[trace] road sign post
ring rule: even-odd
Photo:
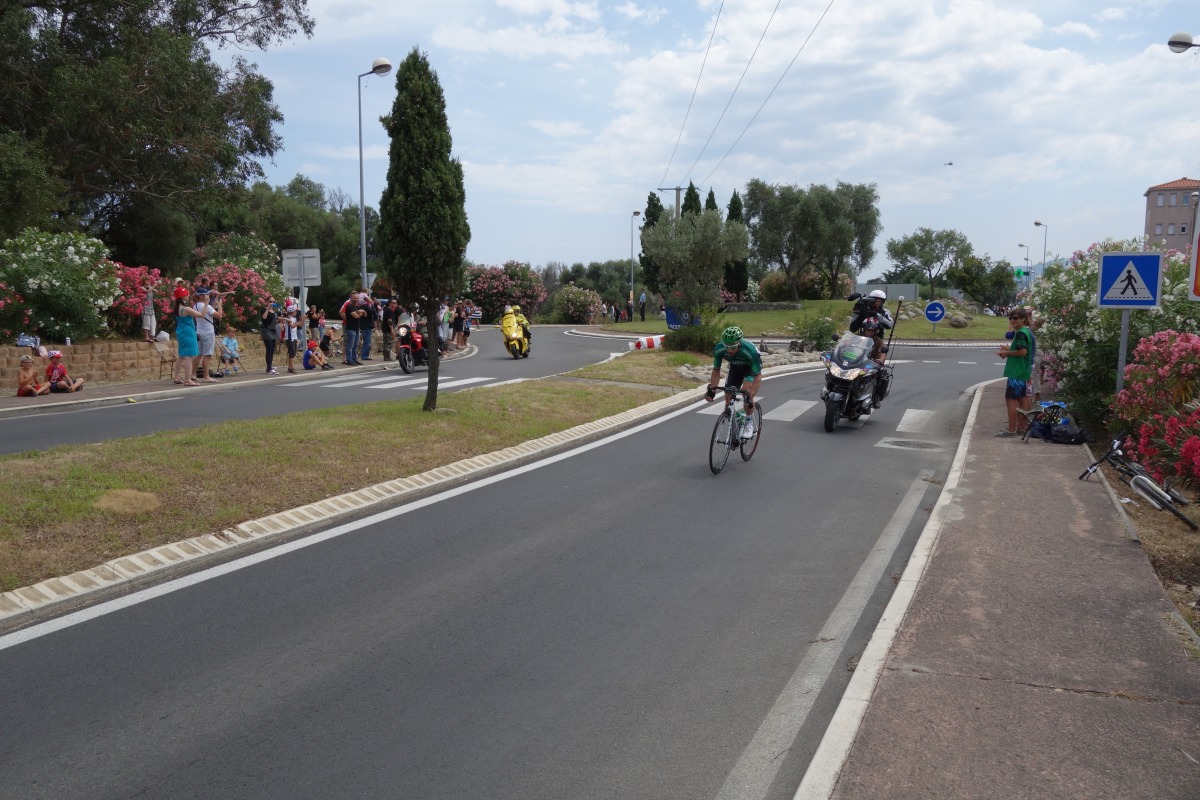
[[[1122,316],[1117,369],[1116,392],[1124,389],[1124,371],[1126,363],[1131,309],[1154,309],[1160,306],[1162,276],[1162,253],[1155,251],[1105,253],[1101,255],[1097,304],[1100,308],[1122,309]]]
[[[924,312],[927,320],[933,323],[933,333],[936,334],[936,326],[938,322],[944,318],[946,311],[945,306],[940,302],[935,300],[928,303],[925,308]]]

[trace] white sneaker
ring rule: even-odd
[[[743,427],[741,434],[741,438],[744,440],[754,439],[755,433],[754,425],[752,421],[748,421]]]

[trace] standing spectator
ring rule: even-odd
[[[153,279],[148,273],[143,280],[144,295],[143,293],[141,319],[145,342],[150,343],[155,342],[156,328],[156,319],[154,301],[155,297]]]
[[[361,344],[362,327],[367,313],[365,309],[365,294],[358,294],[348,303],[346,312],[347,324],[345,334],[346,343],[345,347],[346,365],[359,365],[359,348]]]
[[[174,312],[176,319],[176,336],[178,351],[174,383],[189,386],[199,386],[194,377],[194,360],[199,351],[196,327],[196,319],[204,315],[187,303],[187,296],[175,298]]]
[[[383,357],[385,361],[390,361],[395,347],[395,329],[400,313],[400,308],[396,299],[391,297],[381,315],[380,325],[383,338]]]
[[[308,334],[308,338],[319,341],[320,337],[320,319],[319,314],[315,305],[309,305],[305,315],[307,320]]]
[[[465,317],[463,303],[459,302],[455,304],[451,324],[451,334],[452,344],[455,349],[465,349],[464,331]]]
[[[372,360],[371,353],[372,337],[380,316],[376,301],[372,300],[368,294],[362,293],[360,299],[365,315],[360,322],[362,343],[361,348],[361,361]]]
[[[600,312],[600,317],[603,322],[607,322],[608,312],[608,307],[606,302],[602,301]]]
[[[438,347],[441,353],[447,352],[449,346],[451,313],[448,304],[448,298],[443,298],[438,307],[436,320]]]
[[[277,327],[279,304],[272,302],[264,307],[260,316],[260,334],[264,345],[266,369],[266,374],[279,374],[273,366],[273,359],[278,339],[278,331]]]
[[[326,327],[326,316],[324,310],[320,310],[318,313],[318,329],[319,339],[323,339],[325,337]]]
[[[49,363],[45,374],[50,393],[68,393],[80,391],[84,383],[83,378],[73,379],[69,376],[66,366],[62,361],[62,353],[58,350],[51,350],[48,354]]]
[[[50,383],[41,384],[37,383],[37,374],[34,364],[34,359],[30,354],[21,355],[19,366],[17,396],[28,397],[44,395],[50,391]]]
[[[463,345],[464,349],[469,345],[469,338],[472,332],[472,327],[476,319],[476,314],[481,313],[474,306],[472,301],[468,300],[464,305]]]
[[[644,289],[640,295],[639,303],[640,319],[643,323],[645,320],[645,315],[647,299]]]
[[[1026,325],[1029,316],[1024,308],[1013,308],[1009,315],[1010,327],[1014,333],[1012,343],[997,350],[997,355],[1005,359],[1003,375],[1006,379],[1005,397],[1008,421],[1007,429],[997,432],[996,437],[1012,437],[1021,432],[1018,422],[1017,408],[1028,401],[1028,384],[1031,372],[1030,355],[1032,346],[1029,329]]]
[[[215,301],[219,304],[215,306],[209,303],[213,296],[209,288],[201,287],[195,290],[196,301],[192,308],[200,314],[196,317],[195,326],[200,360],[199,369],[199,376],[206,382],[212,383],[216,382],[212,376],[210,369],[211,360],[215,349],[215,320],[223,316],[219,303],[219,298]]]
[[[288,303],[285,308],[285,312],[280,321],[280,332],[287,350],[287,373],[296,374],[295,361],[299,348],[300,336],[303,323],[300,317],[299,308],[289,299]]]
[[[626,302],[626,314],[625,319],[629,322],[633,322],[634,308],[632,293],[632,288],[629,298]]]

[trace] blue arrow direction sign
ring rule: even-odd
[[[1160,303],[1162,275],[1162,254],[1158,252],[1119,252],[1102,254],[1099,273],[1098,306],[1102,308],[1158,308]]]
[[[925,306],[925,315],[928,321],[936,324],[945,316],[946,310],[943,304],[937,301],[932,301]]]

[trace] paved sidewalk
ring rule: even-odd
[[[1085,448],[993,437],[1004,424],[1003,382],[987,385],[972,424],[959,478],[906,612],[889,607],[880,630],[902,618],[891,645],[880,658],[877,684],[850,688],[797,798],[981,798],[1114,798],[1200,798],[1200,670],[1195,637],[1187,631],[1101,480],[1077,480],[1089,461]],[[853,741],[843,765],[844,745]]]

